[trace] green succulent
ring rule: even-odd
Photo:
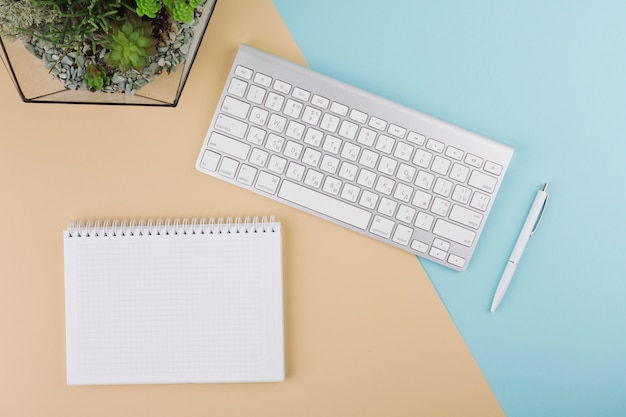
[[[152,28],[149,22],[144,22],[138,17],[130,15],[125,21],[116,23],[112,28],[105,38],[104,45],[108,51],[105,55],[105,60],[108,65],[119,68],[123,71],[127,71],[133,68],[139,71],[143,70],[150,62],[150,58],[156,53],[155,47],[156,41],[152,36]]]
[[[160,0],[136,0],[136,12],[140,17],[145,15],[151,18],[155,18],[158,11],[162,8],[162,4]]]
[[[98,66],[91,64],[86,68],[86,72],[84,78],[84,82],[87,87],[92,88],[96,91],[102,90],[104,86],[109,84],[110,78],[106,73],[104,69]]]
[[[193,19],[194,15],[194,10],[204,2],[201,0],[162,0],[164,5],[171,11],[173,17],[177,20],[182,21],[186,23],[191,23]]]

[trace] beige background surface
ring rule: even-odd
[[[3,67],[0,71],[0,381],[0,416],[401,416],[499,416],[503,413],[421,266],[413,256],[197,172],[193,167],[227,72],[239,43],[244,42],[301,63],[305,63],[270,0],[220,0],[178,108],[154,108],[35,104],[23,104]],[[62,231],[72,219],[219,216],[242,216],[274,214],[283,224],[287,379],[284,383],[68,387],[65,383],[65,334]]]

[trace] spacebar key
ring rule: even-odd
[[[278,196],[286,200],[301,206],[315,211],[340,221],[361,229],[366,229],[369,223],[371,217],[371,213],[325,195],[302,186],[285,180],[282,185],[280,190]]]

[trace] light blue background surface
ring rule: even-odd
[[[425,261],[424,266],[502,406],[508,416],[626,416],[626,217],[626,1],[569,2],[551,1],[502,2],[498,1],[422,1],[274,0],[277,7],[312,68],[476,132],[505,142],[517,150],[468,272],[459,274]],[[535,193],[545,181],[550,182],[550,200],[538,233],[532,238],[503,303],[494,315],[488,312],[497,283]]]

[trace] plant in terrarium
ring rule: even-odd
[[[46,69],[69,89],[88,89],[94,91],[134,93],[160,74],[175,71],[177,65],[185,61],[193,36],[194,25],[202,11],[203,1],[197,0],[0,0],[0,36],[20,40],[31,53],[41,60]]]

